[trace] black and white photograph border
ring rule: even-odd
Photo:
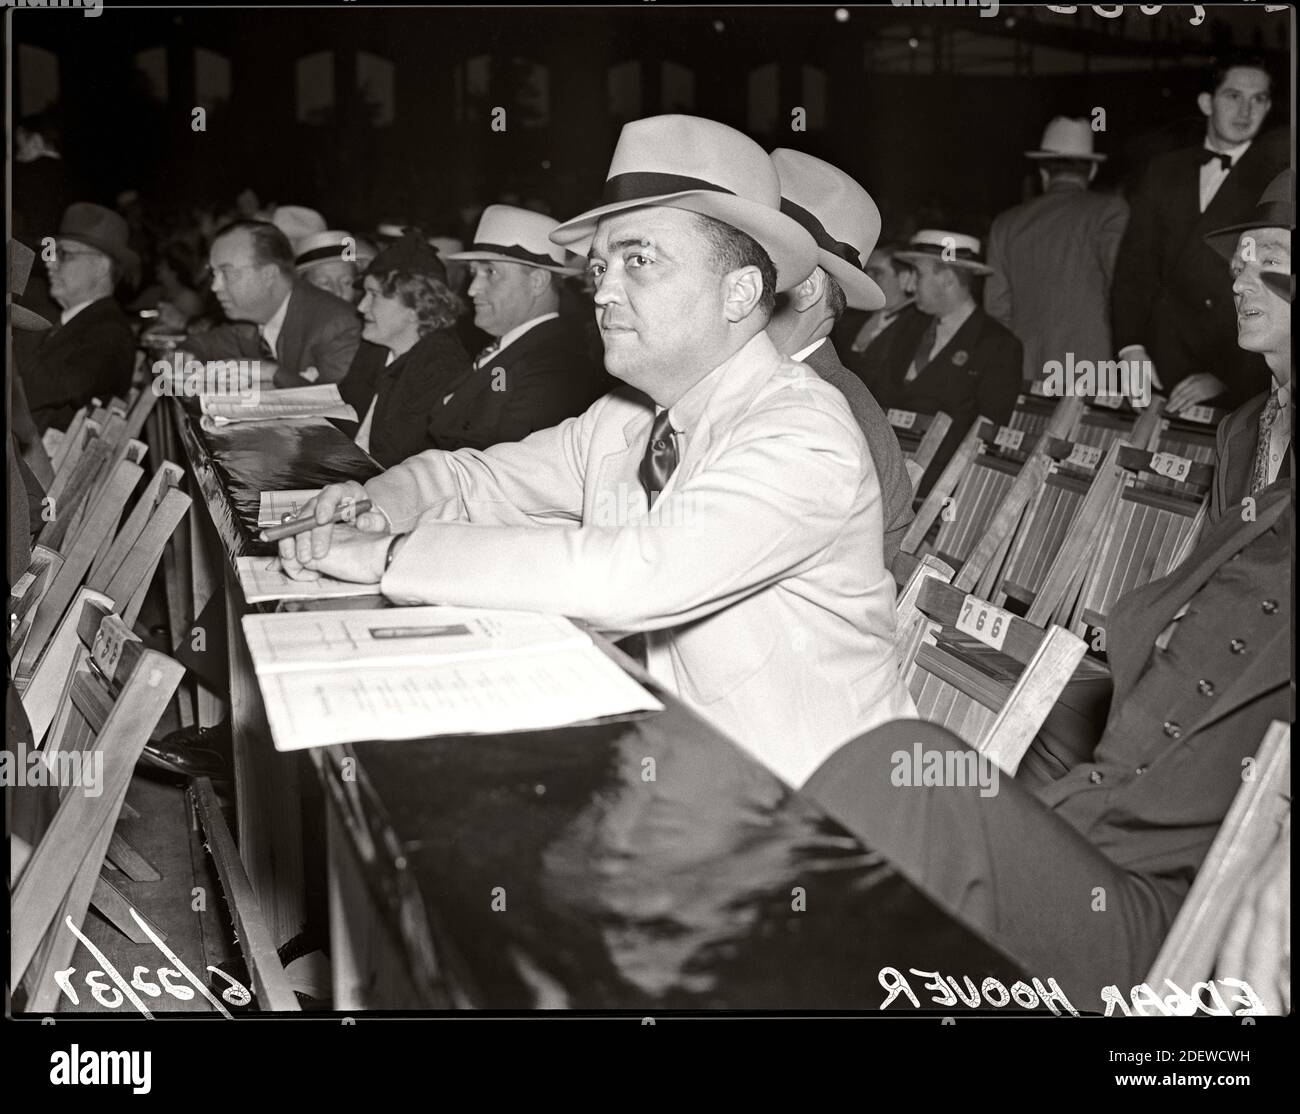
[[[873,1040],[903,1058],[956,1034],[970,1063],[1056,1024],[1080,1034],[1067,1067],[1095,1091],[1256,1087],[1285,1063],[1271,1042],[1290,1013],[1290,736],[1294,713],[1293,271],[1296,9],[1274,4],[1059,5],[974,2],[820,5],[154,6],[6,2],[8,679],[4,783],[11,868],[8,1028],[32,1050],[21,1086],[109,1085],[143,1095],[193,1086],[167,1050],[176,1022],[233,1021],[221,1039],[256,1047],[256,1026],[385,1042],[420,1022],[675,1024],[776,1022]]]

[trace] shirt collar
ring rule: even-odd
[[[1242,155],[1251,144],[1252,140],[1248,140],[1241,144],[1219,151],[1211,147],[1208,137],[1204,142],[1203,146],[1206,151],[1211,151],[1217,154],[1225,154],[1229,156],[1234,167]]]
[[[287,314],[287,309],[292,293],[292,289],[269,320],[261,327],[261,331],[272,351],[277,351],[277,341]]]
[[[677,432],[689,432],[696,427],[717,387],[719,380],[727,375],[729,369],[741,360],[753,358],[755,348],[766,344],[775,358],[776,350],[766,332],[760,331],[735,353],[702,378],[669,408],[672,428]],[[656,405],[656,414],[662,409]]]
[[[789,358],[790,361],[796,363],[802,363],[828,339],[826,337],[822,337],[800,350],[792,354]]]
[[[503,334],[495,350],[499,352],[518,339],[531,329],[544,322],[559,317],[558,312],[551,312],[531,319]]]
[[[62,310],[60,316],[60,324],[65,325],[76,316],[99,299],[88,299],[77,304],[67,309]]]
[[[1291,386],[1290,382],[1283,384],[1273,380],[1273,389],[1277,393],[1279,405],[1285,407],[1289,405],[1291,398]]]

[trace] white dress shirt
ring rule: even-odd
[[[77,315],[90,305],[97,299],[88,299],[61,311],[60,318],[60,324],[65,325]]]
[[[269,320],[260,327],[261,334],[278,360],[279,355],[277,345],[279,335],[282,329],[287,312],[287,308],[291,293],[283,301]]]
[[[932,359],[936,352],[941,352],[955,334],[975,310],[976,304],[972,301],[946,315],[937,319],[935,343],[930,352],[926,354],[927,360]],[[921,372],[916,368],[915,355],[905,376],[905,382],[913,382]]]
[[[827,338],[823,337],[815,341],[811,344],[796,352],[789,357],[790,361],[796,363],[802,363],[806,361],[806,358],[819,348],[822,344],[826,342]]]
[[[1208,161],[1200,166],[1199,185],[1200,211],[1205,212],[1228,175],[1229,170],[1223,167],[1220,161]],[[1234,168],[1250,144],[1251,140],[1220,152],[1211,147],[1207,138],[1204,145],[1204,150],[1229,155]]]

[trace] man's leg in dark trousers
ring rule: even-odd
[[[904,752],[910,761],[918,742],[924,752],[969,751],[955,735],[935,725],[913,720],[889,723],[845,744],[817,769],[800,790],[872,849],[884,854],[910,881],[1018,960],[1030,977],[1055,978],[1078,1011],[1100,1010],[1102,987],[1115,983],[1126,998],[1131,987],[1144,981],[1174,914],[1168,894],[1111,862],[1077,831],[1009,777],[999,774],[994,795],[982,796],[981,786],[894,785],[890,775],[906,767],[893,756]]]

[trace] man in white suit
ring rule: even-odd
[[[316,502],[317,529],[280,544],[289,575],[325,574],[379,584],[398,602],[557,611],[613,632],[643,632],[650,674],[795,786],[836,746],[869,726],[914,714],[894,654],[894,590],[883,560],[882,495],[869,450],[843,396],[805,367],[782,359],[765,332],[777,291],[795,287],[816,266],[816,244],[804,228],[781,212],[778,175],[762,148],[731,128],[695,117],[665,116],[630,123],[620,135],[601,206],[553,230],[554,241],[589,255],[607,369],[627,384],[561,425],[483,451],[425,452],[368,482],[327,487]],[[352,526],[327,526],[337,509],[365,497],[375,505]]]

